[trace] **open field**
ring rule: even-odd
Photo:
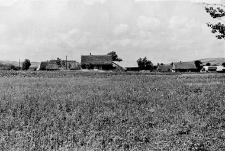
[[[169,73],[166,75],[161,74],[115,73],[50,72],[18,72],[0,71],[0,150],[19,150],[23,151],[55,150],[145,150],[153,151],[160,150],[220,151],[225,151],[225,74],[175,74]]]

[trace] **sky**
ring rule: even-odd
[[[184,1],[158,0],[0,0],[0,60],[18,61],[19,60],[30,59],[31,62],[42,61],[59,58],[63,59],[67,56],[69,60],[76,60],[80,62],[81,55],[104,55],[111,51],[116,51],[119,57],[126,61],[135,61],[139,58],[146,57],[154,63],[168,63],[178,61],[187,61],[205,58],[212,58],[225,57],[225,40],[217,40],[205,23],[210,22],[216,22],[216,20],[211,18],[205,11],[202,2],[215,3],[223,3],[219,0],[182,0]]]

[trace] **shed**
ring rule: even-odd
[[[113,68],[112,63],[112,56],[110,55],[82,55],[81,58],[81,65],[82,69],[94,69],[105,70],[109,70]]]

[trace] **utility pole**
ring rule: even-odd
[[[66,57],[66,71],[67,69],[67,55]]]

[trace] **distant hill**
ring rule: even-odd
[[[225,62],[225,58],[207,58],[203,59],[197,59],[200,60],[203,64],[204,66],[206,63],[210,63],[212,65],[223,65],[221,64]],[[193,62],[192,60],[191,62]]]
[[[0,59],[0,64],[11,65],[19,66],[19,62],[15,61],[1,60]],[[38,62],[31,62],[31,66],[29,67],[38,67],[40,63]],[[22,66],[22,62],[24,61],[21,61],[20,64],[20,66]]]

